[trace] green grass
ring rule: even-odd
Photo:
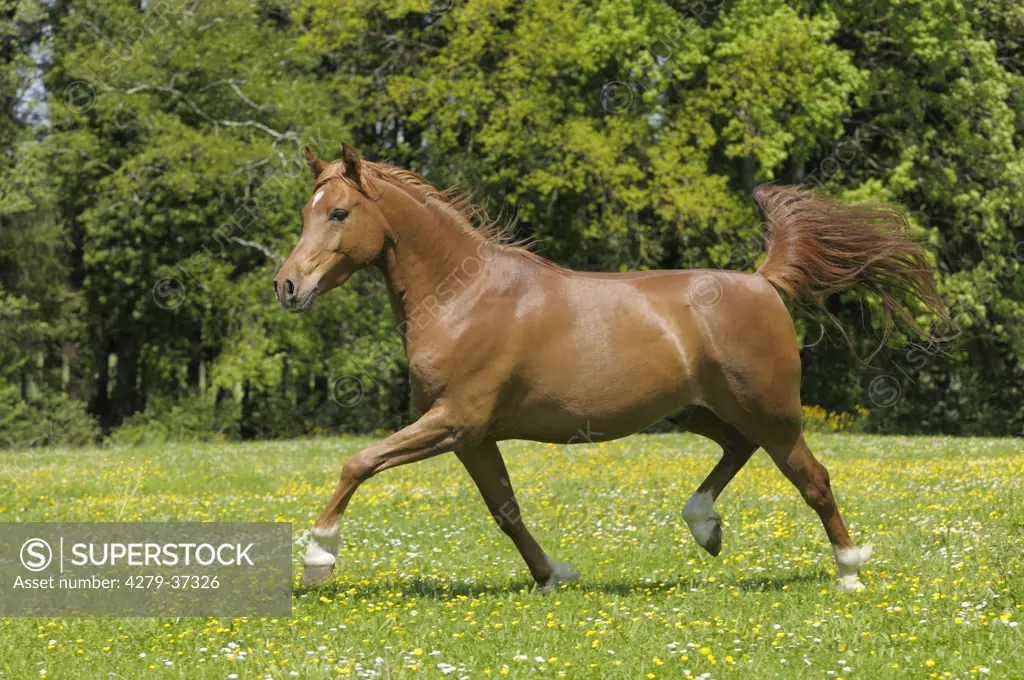
[[[101,678],[474,677],[665,678],[702,677],[1024,677],[1022,655],[1024,512],[1024,441],[1008,440],[815,435],[810,444],[831,471],[834,489],[856,542],[874,541],[874,556],[861,576],[868,589],[854,595],[837,592],[831,552],[818,520],[762,452],[756,455],[718,502],[725,523],[723,555],[713,559],[695,545],[680,517],[680,507],[717,459],[716,447],[695,436],[658,435],[592,446],[561,447],[513,442],[503,446],[527,523],[546,551],[583,572],[581,581],[547,595],[537,593],[516,551],[494,525],[457,459],[449,455],[384,473],[359,490],[342,523],[343,545],[333,581],[309,591],[297,585],[305,534],[333,488],[343,460],[369,440],[342,439],[109,450],[50,450],[0,453],[0,521],[148,521],[275,520],[295,523],[294,615],[287,619],[0,619],[0,668],[6,678]]]

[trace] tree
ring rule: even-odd
[[[853,331],[852,351],[834,331],[819,343],[816,319],[797,318],[804,349],[804,400],[834,410],[872,409],[871,423],[882,430],[1019,433],[1024,424],[1021,266],[1024,262],[1022,37],[1024,10],[1002,2],[852,0],[663,3],[659,0],[457,0],[132,1],[31,3],[0,1],[0,97],[6,113],[0,120],[0,407],[31,421],[30,398],[59,398],[87,405],[107,433],[128,422],[126,441],[182,431],[164,422],[178,418],[201,436],[273,436],[397,427],[410,416],[403,357],[383,286],[369,272],[334,292],[307,315],[288,315],[273,303],[271,273],[296,241],[311,182],[298,150],[307,142],[328,158],[349,138],[369,157],[414,169],[439,186],[462,183],[496,216],[516,220],[516,237],[535,240],[540,253],[568,266],[599,270],[716,267],[753,271],[762,257],[762,230],[749,192],[760,182],[805,183],[850,201],[883,200],[905,204],[914,230],[935,251],[940,287],[952,304],[955,326],[939,327],[918,310],[935,341],[913,346],[902,332],[866,366],[877,344],[876,301],[849,295],[828,300],[829,309]]]

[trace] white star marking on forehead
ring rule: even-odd
[[[315,206],[320,199],[321,199],[323,195],[325,190],[321,188],[314,196],[312,202],[312,206],[316,207]]]

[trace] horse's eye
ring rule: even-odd
[[[340,222],[347,218],[349,214],[347,210],[341,209],[334,209],[330,214],[330,220]]]

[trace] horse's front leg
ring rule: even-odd
[[[503,532],[512,539],[537,582],[544,591],[554,589],[561,583],[574,580],[580,576],[567,565],[551,560],[540,547],[527,529],[521,517],[519,505],[516,498],[500,451],[495,443],[491,442],[472,446],[457,447],[456,453],[476,484],[493,518]]]
[[[448,410],[438,403],[416,422],[388,437],[379,443],[357,453],[344,464],[339,482],[327,505],[313,526],[311,540],[304,560],[303,585],[311,585],[327,579],[333,571],[340,544],[340,519],[352,496],[360,484],[374,475],[389,468],[423,459],[452,450],[459,442],[464,430],[456,425]]]

